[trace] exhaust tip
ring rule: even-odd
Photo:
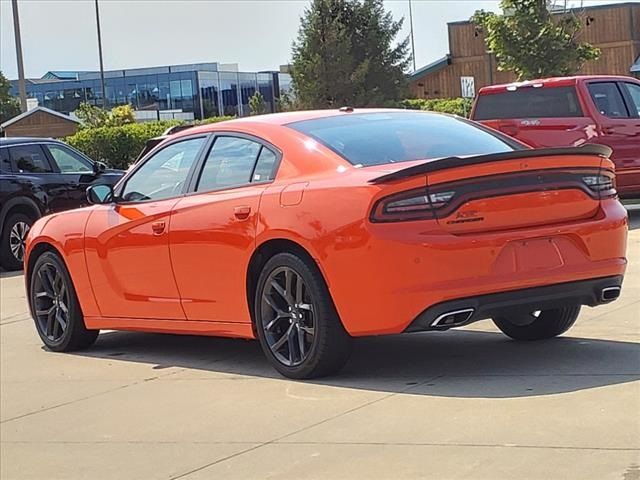
[[[610,302],[618,298],[620,294],[621,290],[621,286],[614,286],[608,287],[602,289],[600,296],[602,302]]]
[[[466,323],[470,319],[473,314],[475,310],[474,308],[465,308],[467,309],[462,309],[443,313],[434,320],[431,325],[433,327],[454,327],[462,325]]]

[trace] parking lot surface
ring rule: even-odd
[[[640,211],[632,212],[628,249],[629,264],[621,298],[610,305],[584,309],[576,325],[561,338],[538,343],[517,343],[500,334],[488,320],[457,331],[362,339],[356,342],[353,357],[340,376],[316,381],[297,382],[284,379],[268,366],[256,341],[104,331],[93,348],[70,355],[44,351],[27,312],[22,274],[0,273],[1,340],[0,477],[4,479],[145,479],[346,478],[521,479],[640,480]]]

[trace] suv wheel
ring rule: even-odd
[[[272,365],[284,376],[297,379],[320,377],[334,373],[342,368],[350,355],[352,339],[345,330],[335,308],[323,278],[315,265],[311,262],[290,253],[282,253],[274,256],[266,263],[258,280],[254,307],[256,332],[263,350]]]
[[[27,234],[33,223],[33,219],[22,213],[15,213],[8,216],[3,226],[2,233],[0,240],[0,263],[6,270],[17,270],[22,269],[25,251],[25,242]]]

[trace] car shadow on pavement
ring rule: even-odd
[[[0,278],[8,278],[15,277],[23,275],[24,272],[22,270],[18,271],[7,271],[1,268],[0,269]]]
[[[343,371],[333,377],[307,381],[316,384],[394,393],[403,393],[445,397],[480,398],[508,398],[555,394],[630,382],[640,379],[640,347],[636,343],[617,341],[563,337],[541,342],[514,342],[500,333],[458,330],[443,333],[436,332],[356,339],[351,359]],[[93,348],[75,354],[127,362],[139,362],[152,365],[158,370],[175,367],[200,371],[206,379],[206,372],[286,380],[271,368],[263,354],[257,341],[204,337],[152,334],[132,332],[107,332],[102,334]]]

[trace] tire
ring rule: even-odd
[[[580,305],[540,311],[538,315],[534,313],[517,315],[513,317],[499,317],[492,319],[497,327],[505,334],[515,340],[528,341],[549,339],[560,335],[567,331],[575,322],[580,312]]]
[[[291,253],[279,253],[269,259],[259,275],[254,302],[254,318],[257,335],[265,355],[276,370],[286,377],[296,379],[307,379],[325,376],[338,372],[346,363],[351,353],[352,339],[343,327],[323,278],[316,265],[312,262]],[[285,343],[278,348],[279,343],[286,337]]]
[[[0,263],[3,268],[11,271],[23,269],[24,247],[24,240],[28,231],[34,222],[32,218],[22,213],[15,213],[9,215],[6,219],[2,231],[2,235],[0,239]]]
[[[38,334],[45,345],[48,349],[57,352],[66,352],[87,348],[95,342],[100,330],[90,330],[86,329],[82,313],[72,281],[64,263],[57,254],[50,252],[44,252],[35,262],[31,275],[29,290],[31,310]]]

